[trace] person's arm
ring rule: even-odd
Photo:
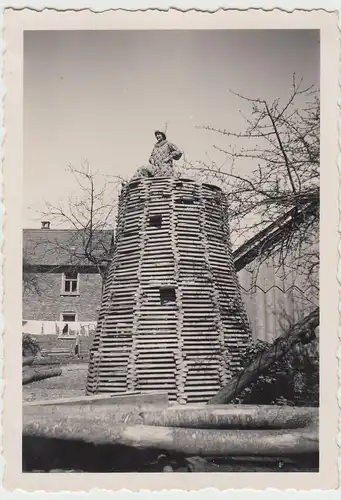
[[[153,148],[152,152],[149,159],[149,163],[152,165],[155,165],[154,153],[154,149],[156,148]]]
[[[177,160],[179,160],[182,156],[182,152],[175,144],[171,143],[169,143],[170,157],[171,158]]]

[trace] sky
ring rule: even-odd
[[[243,130],[244,124],[241,114],[246,104],[230,91],[250,97],[260,97],[270,101],[279,98],[284,99],[289,95],[293,72],[307,84],[319,86],[319,37],[317,31],[303,30],[239,30],[131,31],[28,31],[24,37],[24,189],[23,228],[38,228],[46,201],[55,204],[77,195],[78,187],[67,167],[70,163],[77,168],[85,161],[106,180],[111,175],[119,175],[128,179],[139,166],[146,164],[155,141],[154,130],[167,127],[167,137],[184,151],[187,160],[194,162],[211,158],[224,161],[213,148],[214,144],[224,145],[216,134],[199,127],[208,126],[239,132]],[[243,165],[243,169],[254,168],[250,165]]]

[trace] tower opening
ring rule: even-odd
[[[162,216],[161,214],[157,214],[149,217],[149,226],[157,227],[161,227],[162,225]]]
[[[170,287],[164,287],[160,288],[159,292],[160,294],[160,300],[161,304],[175,303],[176,301],[176,292],[175,287],[174,287],[168,286]]]
[[[132,190],[138,187],[140,183],[140,180],[136,180],[138,181],[132,182],[129,184],[129,188]]]

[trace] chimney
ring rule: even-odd
[[[41,224],[41,229],[50,229],[50,221],[42,221]]]

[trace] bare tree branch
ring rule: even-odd
[[[320,104],[317,89],[311,86],[304,86],[302,80],[297,82],[294,74],[290,91],[287,100],[276,99],[271,103],[259,97],[253,98],[233,92],[233,94],[243,100],[250,111],[241,115],[245,121],[245,130],[238,131],[208,126],[199,127],[215,134],[221,141],[213,146],[216,152],[224,157],[220,164],[210,159],[193,163],[188,162],[183,168],[205,181],[217,183],[227,193],[229,204],[229,218],[232,240],[238,242],[238,246],[247,240],[251,240],[256,234],[261,235],[264,229],[273,226],[276,236],[264,245],[258,242],[253,250],[252,265],[256,285],[259,266],[271,256],[276,262],[277,272],[285,279],[290,275],[299,275],[305,282],[306,290],[318,289],[318,271],[319,253],[318,244],[319,222],[319,208]],[[255,263],[254,251],[257,251],[258,267]],[[285,219],[290,214],[289,220]]]
[[[108,265],[111,259],[113,247],[114,222],[116,211],[117,192],[121,179],[115,176],[109,181],[97,172],[92,171],[88,162],[84,162],[79,169],[69,165],[67,170],[76,182],[78,188],[74,195],[70,196],[67,201],[54,204],[49,202],[45,202],[45,209],[39,212],[40,217],[48,219],[55,227],[65,227],[71,230],[72,234],[66,243],[53,238],[53,232],[46,233],[49,237],[48,245],[44,239],[45,249],[39,249],[39,254],[47,252],[61,252],[68,256],[63,265],[72,264],[81,259],[96,267],[103,280],[105,281]],[[28,287],[33,287],[29,271],[29,255],[23,266],[24,281]],[[38,249],[31,248],[29,252],[33,253]],[[108,231],[112,233],[108,238]]]

